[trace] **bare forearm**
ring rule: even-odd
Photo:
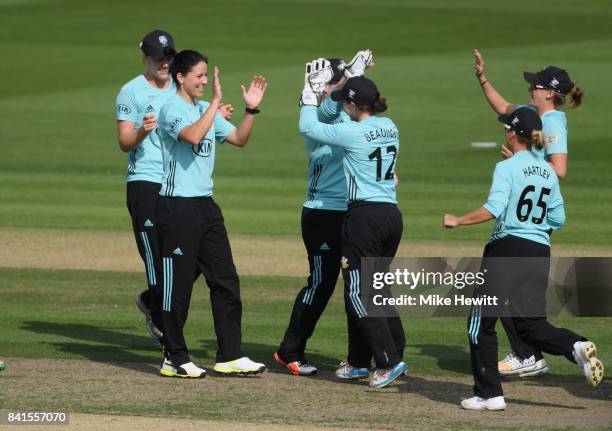
[[[119,145],[122,151],[127,152],[136,149],[148,135],[151,132],[140,128],[140,129],[128,131],[123,131],[119,133]]]
[[[483,76],[478,77],[481,88],[485,97],[485,98],[495,112],[499,114],[503,114],[508,113],[513,111],[514,106],[504,99],[504,97],[500,94],[498,92],[487,79],[484,74]]]
[[[254,123],[255,115],[247,113],[241,121],[236,128],[235,133],[234,140],[229,142],[237,146],[244,147],[248,142]]]
[[[471,212],[467,213],[462,216],[458,217],[458,225],[469,225],[478,224],[489,221],[495,217],[487,210],[483,206]]]
[[[202,116],[193,124],[181,130],[179,137],[182,141],[189,143],[193,145],[198,145],[211,128],[217,111],[219,107],[219,102],[214,100],[213,100]]]

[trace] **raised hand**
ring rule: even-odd
[[[333,70],[329,61],[323,57],[315,60],[310,63],[310,72],[307,71],[308,77],[308,82],[317,96],[320,97],[328,82],[333,79]]]
[[[475,73],[477,78],[481,78],[483,76],[484,72],[484,68],[485,64],[482,55],[478,49],[474,49],[475,65]]]
[[[344,65],[344,74],[347,79],[356,76],[362,76],[365,72],[366,69],[374,66],[373,57],[373,52],[369,49],[358,51],[357,53],[350,62]]]
[[[213,101],[219,103],[217,104],[221,104],[222,97],[222,93],[221,84],[219,78],[219,70],[217,66],[215,66],[213,72]]]
[[[258,107],[262,100],[268,85],[266,78],[260,75],[255,75],[251,80],[248,90],[241,84],[242,95],[245,102],[247,108],[254,109]]]

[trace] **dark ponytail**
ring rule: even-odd
[[[374,100],[368,104],[356,103],[357,107],[362,111],[367,111],[374,115],[380,113],[385,112],[388,108],[386,102],[386,98],[381,98],[378,92]]]
[[[387,109],[386,98],[381,98],[379,94],[377,94],[377,96],[372,104],[371,110],[376,114],[379,113],[385,112]]]
[[[177,77],[178,73],[185,75],[195,66],[200,62],[204,62],[208,65],[208,58],[204,55],[196,51],[192,50],[183,50],[176,55],[170,67],[170,73],[174,82],[177,87],[180,87]]]

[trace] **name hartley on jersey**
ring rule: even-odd
[[[397,129],[378,129],[372,130],[363,134],[367,142],[381,138],[388,138],[397,139],[397,133],[398,135]]]
[[[546,169],[540,166],[535,165],[529,167],[523,168],[523,173],[525,177],[530,177],[528,176],[536,175],[540,176],[545,179],[548,180],[550,176],[550,172]]]

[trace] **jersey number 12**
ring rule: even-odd
[[[382,169],[382,152],[381,147],[377,147],[376,150],[369,155],[369,160],[373,160],[376,159],[376,180],[377,182],[381,181]],[[390,180],[394,178],[394,167],[396,159],[397,153],[397,148],[393,145],[386,147],[387,154],[391,153],[393,155],[393,159],[385,175],[384,180]]]

